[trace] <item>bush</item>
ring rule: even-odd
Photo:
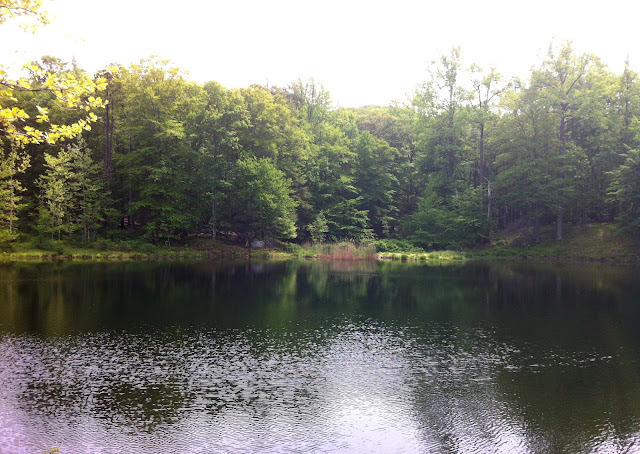
[[[415,246],[406,240],[388,239],[383,239],[374,242],[375,247],[377,252],[405,253],[422,253],[425,251],[420,248]]]
[[[102,250],[106,251],[111,250],[117,250],[117,244],[114,242],[110,240],[106,239],[98,239],[89,245],[90,248],[96,250]]]
[[[361,244],[359,245],[352,241],[344,241],[337,243],[324,243],[306,244],[302,246],[298,246],[290,252],[300,257],[311,258],[316,257],[334,260],[375,260],[376,256],[376,251],[373,244]]]
[[[135,249],[136,250],[145,254],[150,255],[158,252],[158,248],[152,244],[147,242],[135,242],[137,243]]]
[[[283,250],[286,252],[291,253],[296,255],[300,255],[303,251],[303,247],[297,244],[293,243],[282,243]]]

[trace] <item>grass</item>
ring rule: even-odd
[[[257,249],[246,248],[242,246],[220,239],[212,239],[208,237],[193,237],[188,240],[184,246],[201,255],[212,258],[231,258],[235,259],[252,258],[260,258],[265,259],[275,257],[277,251],[273,248]]]
[[[594,262],[638,263],[640,250],[638,242],[630,235],[622,233],[615,224],[586,224],[582,225],[566,225],[562,241],[558,242],[555,238],[556,231],[554,225],[541,228],[539,244],[534,242],[531,229],[520,229],[501,233],[494,240],[491,245],[475,250],[467,251],[471,256],[476,257],[571,262],[579,261]]]
[[[534,242],[531,229],[516,229],[500,232],[489,245],[478,248],[453,251],[425,251],[405,241],[393,240],[382,240],[372,243],[359,245],[351,241],[335,243],[297,245],[292,243],[277,243],[264,249],[250,249],[223,239],[212,239],[208,237],[191,237],[178,246],[155,245],[140,239],[124,241],[100,240],[85,246],[59,242],[39,244],[32,240],[5,245],[5,250],[0,252],[0,261],[59,260],[126,260],[224,258],[241,260],[252,259],[289,259],[294,258],[351,261],[367,261],[382,260],[432,262],[458,262],[476,259],[507,260],[527,260],[569,262],[584,261],[591,262],[640,263],[640,246],[633,236],[621,233],[615,224],[590,224],[581,226],[566,225],[565,239],[560,243],[555,240],[555,226],[542,227],[539,244]]]
[[[254,257],[268,257],[269,253],[265,251],[255,251],[209,239],[191,239],[182,245],[169,247],[164,245],[156,245],[139,240],[121,241],[100,240],[84,246],[55,241],[42,244],[38,244],[33,241],[27,241],[12,243],[10,249],[0,253],[0,261],[59,260],[116,260],[120,261],[154,259],[188,259],[218,257],[226,257],[236,259]]]
[[[286,246],[287,252],[294,257],[303,258],[310,258],[330,260],[355,261],[372,261],[376,260],[376,250],[374,244],[366,244],[358,245],[350,241],[335,243],[319,243],[299,245],[290,245]]]
[[[440,262],[445,261],[465,261],[469,257],[467,253],[458,251],[448,251],[436,251],[415,253],[401,253],[383,252],[378,254],[378,259],[383,260],[418,261],[423,262],[436,261]]]
[[[99,250],[65,245],[61,246],[56,250],[44,250],[36,248],[28,244],[19,243],[14,251],[0,253],[0,261],[48,260],[130,260],[153,258],[183,258],[196,257],[200,255],[196,252],[191,250],[179,249],[172,250],[166,249],[159,249],[151,251],[137,251]]]

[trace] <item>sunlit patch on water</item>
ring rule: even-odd
[[[536,452],[541,448],[517,409],[505,397],[501,384],[546,367],[603,363],[613,358],[550,355],[548,364],[513,364],[522,361],[522,351],[494,341],[485,330],[464,331],[432,324],[424,327],[390,327],[367,319],[360,322],[326,327],[293,336],[270,330],[130,333],[110,333],[43,339],[33,336],[2,336],[0,346],[4,367],[0,372],[0,445],[5,453],[33,453],[56,445],[67,453],[122,452],[284,452]],[[616,439],[611,430],[603,430],[604,439],[592,440],[602,452],[638,441]]]

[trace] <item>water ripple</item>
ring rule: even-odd
[[[613,357],[552,351],[542,359],[531,355],[526,345],[516,348],[496,339],[490,328],[462,330],[440,325],[414,326],[390,326],[367,318],[305,331],[234,330],[154,331],[146,333],[110,332],[44,339],[28,335],[3,335],[0,339],[0,428],[0,453],[35,453],[58,445],[64,453],[123,453],[170,452],[180,453],[239,452],[493,452],[497,453],[540,452],[559,448],[547,439],[538,438],[547,431],[544,419],[531,418],[527,407],[522,408],[512,381],[525,374],[534,380],[540,370],[558,371],[570,366],[588,367],[613,361]],[[638,447],[638,420],[620,436],[620,427],[603,427],[587,441],[569,440],[565,446],[597,452],[626,452]]]

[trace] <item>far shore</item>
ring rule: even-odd
[[[197,237],[174,246],[158,245],[141,241],[100,241],[84,246],[55,241],[42,245],[27,241],[14,243],[0,253],[0,262],[80,260],[95,261],[180,260],[228,259],[233,260],[278,260],[301,259],[344,260],[393,260],[411,262],[462,262],[472,260],[499,260],[571,263],[579,262],[590,263],[640,264],[640,251],[636,239],[619,232],[613,224],[595,224],[567,229],[567,237],[563,243],[556,242],[548,235],[537,242],[532,240],[530,231],[526,229],[516,230],[495,239],[490,244],[473,247],[426,251],[402,241],[388,240],[358,244],[351,242],[304,244],[274,242],[262,248],[253,248],[220,239]]]

